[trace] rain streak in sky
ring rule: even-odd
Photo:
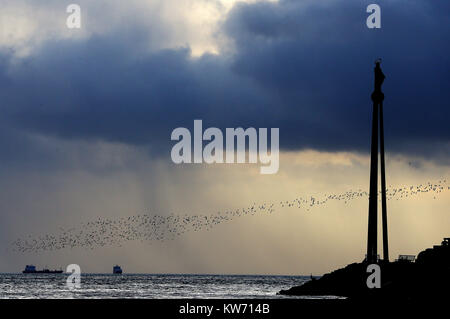
[[[56,250],[79,247],[90,249],[106,246],[120,246],[127,241],[159,241],[172,240],[186,232],[209,230],[221,223],[231,221],[243,216],[252,215],[271,214],[280,208],[287,208],[302,209],[308,212],[312,209],[318,207],[324,207],[332,201],[340,201],[348,204],[355,200],[362,199],[368,199],[369,193],[360,189],[355,191],[351,190],[338,194],[326,194],[321,197],[299,197],[292,200],[258,204],[254,204],[248,207],[234,210],[221,211],[208,215],[159,215],[143,214],[118,218],[102,218],[82,223],[76,227],[70,228],[59,228],[55,233],[36,236],[29,235],[16,239],[11,245],[13,251],[24,253]],[[436,182],[429,182],[418,185],[391,187],[386,190],[387,200],[402,200],[419,196],[425,193],[431,193],[434,200],[442,193],[450,190],[450,186],[447,185],[447,180],[443,179]]]

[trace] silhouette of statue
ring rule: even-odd
[[[384,99],[384,95],[381,90],[381,87],[384,81],[385,77],[384,73],[382,71],[380,65],[381,61],[379,58],[375,63],[374,73],[375,75],[374,87],[374,91],[372,94],[372,99],[375,103],[379,103],[383,101]]]
[[[380,62],[378,59],[376,62],[375,70],[374,68],[375,74],[375,91],[381,92],[381,86],[383,83],[384,82],[385,76],[382,71],[380,66]]]

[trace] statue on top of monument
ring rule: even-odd
[[[381,59],[377,59],[375,62],[374,75],[375,73],[375,89],[372,95],[372,99],[376,102],[380,102],[384,99],[384,95],[381,90],[381,87],[384,81],[385,77],[385,76],[380,67]]]
[[[381,60],[382,59],[378,59],[375,61],[375,65],[376,65],[374,70],[375,74],[375,91],[381,92],[381,85],[383,84],[385,77],[385,76],[382,71],[380,66]]]

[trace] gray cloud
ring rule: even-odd
[[[0,93],[4,125],[15,130],[67,139],[117,142],[148,147],[151,154],[167,156],[170,145],[170,132],[177,126],[191,127],[194,119],[203,119],[205,126],[227,127],[246,126],[280,128],[281,147],[285,149],[351,150],[367,151],[369,142],[372,80],[372,62],[379,56],[383,57],[383,65],[387,78],[384,86],[386,98],[385,107],[387,147],[392,151],[430,155],[430,149],[448,158],[450,133],[448,124],[449,76],[450,65],[448,55],[448,4],[444,1],[399,3],[379,2],[383,9],[381,30],[370,30],[365,27],[365,5],[358,2],[336,1],[331,3],[322,1],[303,2],[284,0],[276,3],[237,4],[222,26],[222,31],[233,40],[235,49],[232,54],[212,55],[206,54],[197,59],[191,59],[189,47],[148,52],[149,32],[138,25],[115,29],[108,33],[93,35],[89,38],[49,41],[31,56],[14,63],[5,51],[0,54]],[[4,146],[0,157],[13,156],[14,150],[6,152]]]
[[[383,11],[382,30],[368,30],[365,26],[367,1],[281,1],[277,3],[238,4],[229,14],[219,30],[232,41],[233,47],[222,48],[220,55],[206,54],[199,58],[192,58],[189,45],[167,49],[164,37],[174,36],[164,28],[174,22],[158,27],[155,14],[148,18],[153,23],[145,24],[129,12],[122,20],[122,9],[131,5],[127,2],[113,12],[112,26],[77,37],[39,37],[28,56],[19,58],[10,50],[0,49],[0,218],[2,249],[17,237],[57,231],[60,226],[75,226],[100,216],[113,218],[143,213],[209,213],[248,206],[255,202],[286,200],[302,196],[347,191],[352,188],[368,189],[368,156],[356,153],[369,151],[369,144],[373,60],[381,55],[387,79],[384,85],[387,145],[391,154],[387,157],[388,183],[395,185],[414,185],[448,176],[450,142],[449,115],[448,1],[379,1]],[[0,251],[1,271],[16,271],[31,262],[41,265],[80,263],[84,271],[108,272],[113,262],[125,265],[126,271],[160,272],[287,273],[321,273],[360,258],[364,248],[367,203],[362,199],[356,206],[338,205],[310,214],[279,214],[222,225],[212,232],[191,233],[174,243],[129,243],[121,248],[113,247],[95,251],[69,250],[53,254],[21,255]],[[228,127],[280,127],[282,149],[289,150],[310,148],[332,152],[282,153],[280,173],[272,176],[258,175],[258,168],[245,165],[173,166],[169,160],[170,132],[177,126],[191,127],[196,118],[202,119],[205,126]],[[448,195],[437,200],[424,194],[419,201],[391,202],[393,253],[415,253],[448,233]],[[396,224],[422,235],[410,239],[394,229]],[[98,5],[92,17],[103,14],[101,1]],[[339,150],[357,151],[350,153],[331,153]],[[436,218],[430,218],[430,206]]]

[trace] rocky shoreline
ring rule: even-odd
[[[368,288],[366,281],[370,274],[367,270],[368,263],[364,262],[350,264],[345,267],[324,275],[318,279],[313,279],[300,286],[280,291],[279,295],[304,296],[312,296],[329,295],[347,297],[351,299],[384,298],[403,300],[412,300],[435,299],[447,298],[450,285],[450,251],[449,238],[445,238],[441,245],[422,251],[415,262],[401,260],[393,262],[379,262],[381,278],[381,288]]]

